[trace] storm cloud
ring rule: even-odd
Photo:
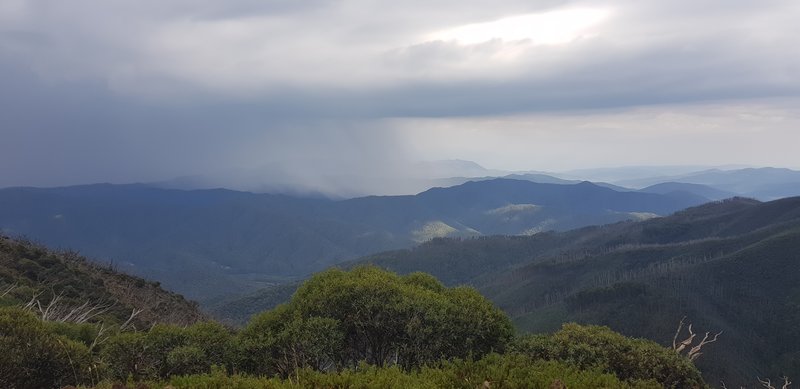
[[[453,158],[472,159],[492,167],[521,170],[546,170],[637,163],[694,164],[746,164],[800,166],[800,159],[785,146],[798,143],[800,75],[800,4],[790,0],[605,1],[442,1],[438,2],[310,1],[70,1],[3,0],[0,5],[0,185],[60,185],[101,181],[124,182],[162,180],[238,168],[264,168],[266,180],[301,181],[313,190],[358,188],[366,192],[376,176],[407,176],[414,160]]]

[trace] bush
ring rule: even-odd
[[[43,322],[44,327],[48,332],[63,336],[69,339],[89,347],[94,343],[98,336],[99,327],[95,324],[89,323],[83,323],[79,324],[75,323],[59,322]]]
[[[206,360],[206,356],[203,350],[195,346],[178,346],[170,351],[167,355],[166,362],[169,367],[173,375],[183,375],[203,373],[208,371],[208,364]]]
[[[138,380],[146,379],[155,376],[154,371],[146,351],[145,342],[146,333],[121,333],[112,337],[105,343],[101,354],[109,373],[112,378],[123,380],[129,377]]]
[[[211,366],[218,366],[232,369],[235,363],[234,338],[232,332],[221,324],[209,321],[194,324],[185,330],[186,342],[187,347],[193,347],[200,351],[202,355],[202,362],[191,368],[199,371],[206,372],[210,371]],[[175,368],[176,371],[182,371],[179,369]]]
[[[122,380],[130,376],[137,380],[165,379],[173,375],[183,375],[209,372],[213,365],[221,366],[230,369],[234,368],[233,336],[230,331],[220,324],[211,322],[205,322],[193,325],[185,329],[169,325],[156,325],[148,332],[121,333],[111,337],[103,346],[102,354],[112,378]]]
[[[668,388],[702,388],[706,387],[699,372],[688,359],[649,340],[629,338],[600,326],[583,326],[575,324],[565,324],[562,329],[551,336],[537,335],[519,338],[512,349],[536,359],[553,360],[566,363],[581,369],[599,369],[627,381],[653,379]]]
[[[409,369],[442,359],[480,357],[492,351],[502,351],[513,335],[513,328],[507,316],[472,288],[462,287],[450,289],[444,287],[431,276],[415,273],[404,277],[372,266],[362,266],[347,272],[334,269],[319,273],[303,284],[294,295],[287,309],[298,311],[302,318],[318,317],[336,320],[343,337],[344,347],[336,364],[343,366],[354,366],[362,361],[379,366],[395,363]]]
[[[343,347],[342,342],[343,335],[335,319],[315,317],[304,318],[297,312],[284,304],[272,310],[265,312],[253,318],[239,336],[239,344],[242,352],[241,365],[242,370],[255,374],[266,375],[278,374],[284,376],[299,368],[312,368],[320,370],[330,369]]]
[[[178,366],[174,366],[169,363],[168,359],[170,352],[177,348],[187,344],[187,335],[185,330],[176,326],[159,324],[146,333],[144,340],[146,362],[149,366],[149,370],[154,378],[166,378],[173,374],[180,374],[181,372],[177,370]]]
[[[6,307],[0,309],[0,360],[0,388],[32,389],[51,388],[84,383],[89,379],[92,362],[90,354],[86,346],[50,332],[37,317],[30,312],[19,308]]]

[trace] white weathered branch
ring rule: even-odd
[[[704,337],[699,344],[691,348],[687,355],[688,358],[693,361],[697,359],[702,353],[701,348],[707,344],[717,341],[718,337],[723,332],[721,331],[715,334],[714,334],[712,339],[709,339],[710,332],[706,332]]]
[[[62,294],[55,295],[47,304],[43,304],[38,298],[43,292],[37,292],[32,299],[22,307],[38,314],[41,320],[59,322],[85,323],[107,312],[114,304],[101,304],[103,303],[91,304],[90,300],[77,307],[70,307],[63,303]]]
[[[759,382],[764,388],[771,389],[776,389],[773,385],[772,387],[771,381],[770,379],[762,380],[761,379],[757,377],[757,378]]]
[[[758,377],[757,378],[759,382],[764,388],[769,389],[777,389],[772,384],[770,379],[763,380]],[[783,376],[785,377],[782,377],[783,383],[781,389],[789,389],[789,387],[792,383],[787,376]]]
[[[676,353],[680,354],[688,348],[688,352],[684,355],[692,361],[696,360],[702,353],[702,347],[710,343],[715,342],[722,333],[722,331],[715,333],[712,338],[710,332],[706,332],[702,340],[698,344],[694,345],[694,342],[696,337],[696,333],[694,333],[692,324],[687,325],[689,334],[687,338],[679,342],[678,340],[682,332],[686,317],[683,317],[680,322],[676,332],[673,338],[673,349]]]
[[[123,331],[134,326],[132,324],[133,319],[137,316],[142,312],[143,312],[143,309],[141,309],[133,308],[133,309],[128,319],[121,325],[120,326],[120,331]]]
[[[13,284],[8,286],[4,289],[0,291],[0,298],[5,296],[7,295],[15,289],[18,285],[19,284],[15,283]]]

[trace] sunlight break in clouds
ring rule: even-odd
[[[595,35],[588,30],[606,20],[611,12],[603,9],[576,8],[551,11],[550,12],[519,15],[504,18],[488,22],[471,24],[436,32],[427,36],[426,40],[456,41],[463,44],[476,44],[498,39],[505,41],[512,41],[529,40],[532,44],[553,45],[563,44],[585,36]]]

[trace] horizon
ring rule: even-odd
[[[372,177],[415,177],[409,166],[420,161],[465,159],[496,170],[554,172],[602,167],[656,165],[742,165],[799,168],[800,83],[794,75],[800,69],[798,7],[792,0],[757,2],[708,0],[637,3],[619,0],[598,4],[581,1],[512,1],[499,5],[481,0],[436,4],[413,2],[388,5],[357,1],[301,4],[238,1],[166,4],[152,0],[109,4],[88,0],[72,4],[12,0],[0,6],[0,111],[0,186],[48,186],[98,182],[153,182],[239,169],[263,169],[267,180],[330,192],[364,191]],[[383,191],[395,191],[403,185],[385,181]]]
[[[700,165],[651,165],[600,167],[562,171],[548,171],[530,170],[510,171],[487,168],[473,161],[453,159],[434,161],[419,161],[417,167],[428,168],[428,174],[414,177],[404,177],[400,185],[379,185],[381,190],[370,193],[369,188],[375,189],[375,185],[362,186],[357,189],[339,187],[339,191],[327,191],[323,188],[314,188],[261,181],[227,181],[227,185],[218,185],[225,180],[219,176],[199,176],[178,177],[168,180],[145,182],[113,182],[109,181],[76,183],[49,186],[19,185],[0,187],[0,190],[18,188],[51,189],[104,185],[127,186],[141,186],[160,189],[188,191],[203,190],[224,190],[262,194],[286,195],[301,198],[325,198],[333,200],[343,200],[374,196],[399,196],[418,195],[431,189],[456,187],[468,182],[501,179],[528,181],[539,184],[549,184],[568,185],[586,182],[616,190],[640,191],[666,184],[682,184],[695,185],[711,190],[720,190],[717,184],[692,179],[707,173],[741,173],[753,170],[761,171],[768,170],[800,173],[800,170],[783,167],[735,165],[704,166]],[[793,178],[779,178],[778,181],[797,186],[800,182]],[[456,174],[465,172],[464,167],[481,169],[470,174]],[[730,195],[748,197],[742,193],[730,191]],[[396,188],[396,192],[386,192],[385,187]],[[561,182],[549,182],[547,177]],[[372,180],[381,180],[373,176]],[[337,179],[343,176],[331,177]],[[379,181],[384,184],[388,181]]]

